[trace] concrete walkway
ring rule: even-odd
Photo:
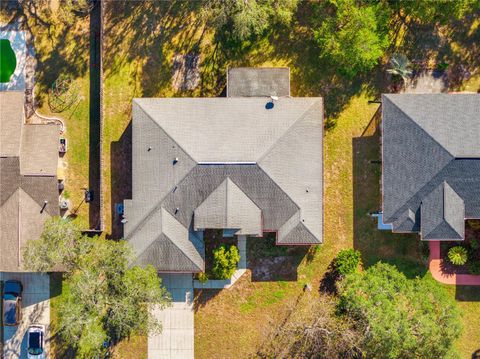
[[[194,359],[194,327],[193,294],[193,283],[191,274],[160,274],[163,284],[171,294],[172,298],[172,306],[163,310],[158,309],[154,309],[155,316],[163,323],[163,329],[161,334],[148,337],[148,358],[155,359]]]
[[[429,264],[429,269],[435,279],[441,283],[446,284],[457,285],[461,285],[480,286],[480,275],[460,274],[451,273],[447,273],[443,272],[442,267],[442,260],[440,250],[440,241],[430,241],[429,244],[430,251]]]

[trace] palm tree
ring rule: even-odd
[[[406,83],[409,78],[412,74],[412,70],[408,67],[410,67],[410,63],[406,56],[403,54],[393,54],[390,60],[391,69],[387,69],[387,72],[391,74],[399,76],[403,79],[404,83]]]

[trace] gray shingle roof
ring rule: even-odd
[[[385,223],[392,223],[394,231],[405,232],[420,232],[423,239],[464,239],[464,218],[480,218],[480,154],[479,131],[480,95],[472,94],[451,94],[403,95],[382,95],[383,155],[383,207]]]
[[[24,102],[24,92],[8,91],[2,91],[0,95],[0,156],[19,156],[20,148],[21,132],[23,120]]]
[[[263,97],[276,96],[280,97],[285,96],[290,96],[290,72],[289,68],[253,68],[246,67],[242,68],[229,68],[227,76],[227,97]]]
[[[27,241],[39,238],[46,220],[51,217],[59,214],[58,199],[58,186],[55,174],[58,157],[58,125],[24,125],[22,117],[20,117],[20,128],[10,132],[10,136],[19,135],[8,143],[8,147],[2,147],[2,153],[0,157],[0,271],[23,271],[22,264],[21,251]],[[17,121],[19,116],[23,116],[23,93],[0,92],[0,102],[15,105],[16,110],[2,111],[0,127],[5,128],[3,124],[8,123],[7,127],[13,128],[10,124]],[[42,212],[45,200],[48,202]],[[19,97],[22,101],[20,105]]]
[[[239,230],[237,234],[261,235],[265,231],[278,231],[277,242],[281,244],[313,244],[322,242],[323,155],[322,151],[323,123],[323,107],[321,98],[281,98],[270,111],[265,108],[266,98],[203,98],[135,99],[133,103],[133,193],[133,200],[125,200],[125,237],[135,248],[138,264],[153,264],[159,271],[186,271],[197,272],[203,270],[204,250],[203,242],[195,228],[230,228]],[[169,228],[164,221],[168,215]]]

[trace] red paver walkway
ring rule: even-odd
[[[436,280],[440,282],[445,284],[460,285],[465,285],[480,286],[480,275],[459,274],[451,273],[445,273],[442,271],[441,264],[442,261],[440,251],[440,241],[430,241],[429,244],[430,251],[429,264],[429,268],[432,275]]]

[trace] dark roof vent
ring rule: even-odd
[[[267,102],[265,106],[265,109],[269,110],[274,108],[274,104],[273,101],[269,101],[271,102]]]
[[[173,161],[173,165],[177,164],[179,160],[177,156]]]

